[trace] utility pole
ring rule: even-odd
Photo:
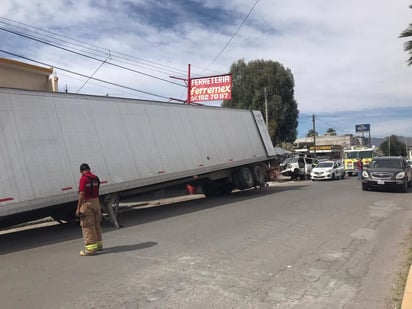
[[[314,150],[314,158],[318,157],[317,156],[316,151],[316,132],[315,119],[315,115],[314,113],[312,117],[313,127],[313,134]]]
[[[266,125],[268,132],[269,130],[268,115],[268,110],[267,95],[266,86],[264,89],[265,106],[265,113]]]
[[[388,141],[389,155],[390,157],[391,153],[391,148],[390,141],[391,143],[390,139],[391,139],[389,135]]]
[[[372,146],[371,141],[371,131],[369,127],[369,141],[368,145],[369,143],[369,148],[373,147]]]

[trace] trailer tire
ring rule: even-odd
[[[220,186],[220,193],[223,195],[228,195],[232,193],[233,188],[233,184],[231,183],[227,183],[225,184]]]
[[[254,178],[254,182],[255,186],[264,186],[266,182],[266,178],[264,170],[261,166],[255,166],[253,167],[252,168],[252,174]]]
[[[236,186],[239,190],[243,190],[254,186],[255,182],[253,175],[251,171],[248,167],[243,167],[239,169],[235,175],[235,182]]]
[[[70,224],[76,224],[78,220],[77,219],[75,215],[75,210],[71,211],[67,211],[61,212],[62,211],[57,212],[57,211],[52,214],[51,216],[53,219],[61,224],[67,223]]]
[[[203,184],[201,186],[203,194],[207,197],[215,197],[219,195],[219,190],[218,186],[215,182],[211,181]]]
[[[239,175],[239,171],[235,171],[237,172],[234,172],[232,176],[234,187],[240,190],[244,190],[245,188],[245,187]]]

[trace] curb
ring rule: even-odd
[[[409,270],[409,271],[405,287],[404,292],[403,298],[402,300],[401,309],[408,309],[412,308],[412,265]]]

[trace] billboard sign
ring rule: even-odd
[[[370,131],[370,124],[357,124],[359,125],[355,125],[355,131],[358,132],[366,132]]]
[[[208,77],[194,78],[190,79],[190,102],[208,101],[219,100],[231,100],[232,82],[232,77],[230,73],[225,75],[213,76]]]

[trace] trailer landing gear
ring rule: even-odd
[[[119,202],[120,198],[118,193],[113,193],[111,194],[105,195],[101,200],[102,207],[105,212],[107,215],[109,220],[113,227],[117,228],[117,230],[120,226],[117,219],[117,216],[119,208]]]

